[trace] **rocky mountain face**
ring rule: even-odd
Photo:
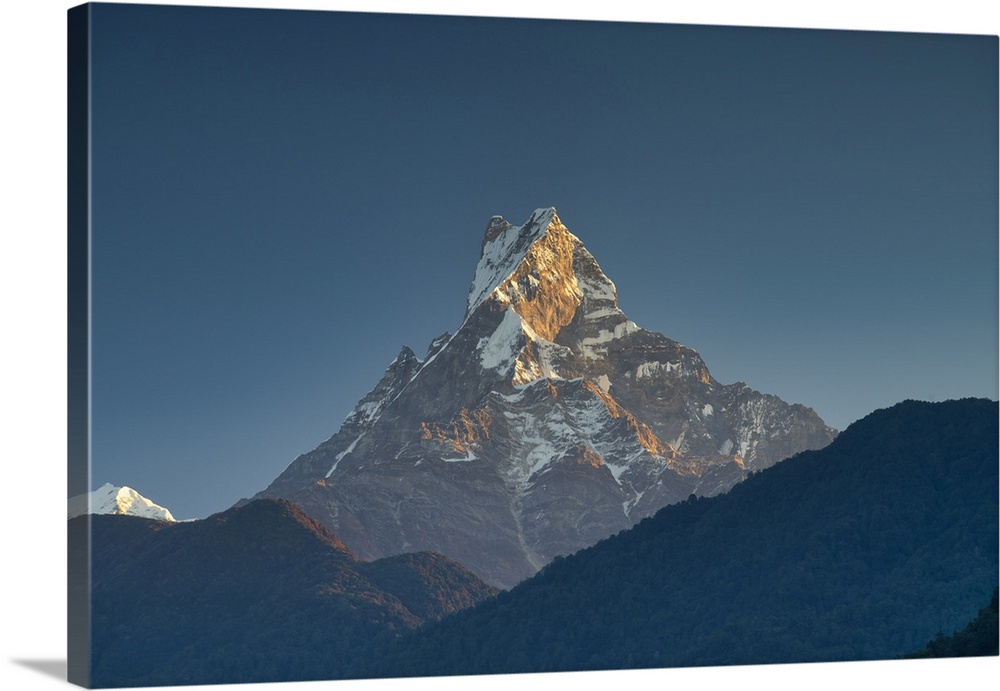
[[[693,495],[709,496],[724,492],[748,475],[798,452],[823,447],[837,435],[812,410],[753,390],[741,383],[723,385],[716,381],[697,352],[629,320],[619,307],[615,287],[584,246],[550,209],[537,209],[521,227],[494,216],[488,223],[463,324],[433,341],[422,359],[406,346],[330,439],[297,459],[258,497],[286,498],[329,527],[363,560],[428,549],[458,560],[489,583],[508,587],[531,575],[556,556],[571,553],[629,527],[663,507]]]

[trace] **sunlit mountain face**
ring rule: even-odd
[[[741,382],[726,385],[715,380],[697,351],[631,322],[619,306],[616,288],[578,237],[571,233],[553,208],[539,208],[520,226],[495,215],[488,221],[463,320],[457,330],[432,340],[422,358],[405,345],[379,382],[349,414],[338,432],[316,449],[295,459],[258,497],[287,498],[334,531],[363,559],[419,550],[433,550],[455,559],[492,584],[508,587],[529,576],[557,556],[571,553],[632,525],[663,507],[690,497],[723,493],[748,475],[803,450],[822,448],[837,435],[812,409],[752,390]]]

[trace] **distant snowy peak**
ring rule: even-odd
[[[152,502],[128,486],[119,487],[108,483],[92,492],[70,498],[68,504],[68,519],[87,514],[106,514],[129,515],[163,521],[174,522],[175,520],[169,510]]]

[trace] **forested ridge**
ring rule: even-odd
[[[753,476],[726,495],[669,506],[632,529],[549,565],[538,575],[490,601],[407,636],[366,670],[372,674],[457,674],[880,659],[894,658],[922,647],[940,631],[954,631],[972,619],[997,586],[997,403],[986,400],[967,399],[942,403],[907,402],[873,413],[848,428],[828,448],[802,454]]]
[[[101,515],[75,519],[92,521],[93,564],[91,685],[98,687],[308,680],[348,677],[355,666],[404,632],[495,595],[497,591],[454,562],[433,553],[414,553],[367,563],[358,561],[336,536],[287,501],[260,500],[190,523],[167,523],[129,516]]]
[[[990,603],[982,609],[974,620],[961,630],[948,636],[940,633],[922,649],[906,656],[908,658],[924,658],[994,656],[1000,654],[1000,622],[998,622],[998,590],[995,588]]]

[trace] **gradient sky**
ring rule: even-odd
[[[521,224],[536,207],[553,206],[618,287],[621,308],[634,322],[698,349],[714,376],[811,406],[836,428],[906,398],[997,397],[997,97],[996,37],[166,7],[97,5],[93,25],[93,483],[128,484],[182,518],[205,516],[263,488],[296,457],[333,435],[354,404],[371,389],[404,343],[421,355],[435,336],[459,327],[487,219],[496,213]]]

